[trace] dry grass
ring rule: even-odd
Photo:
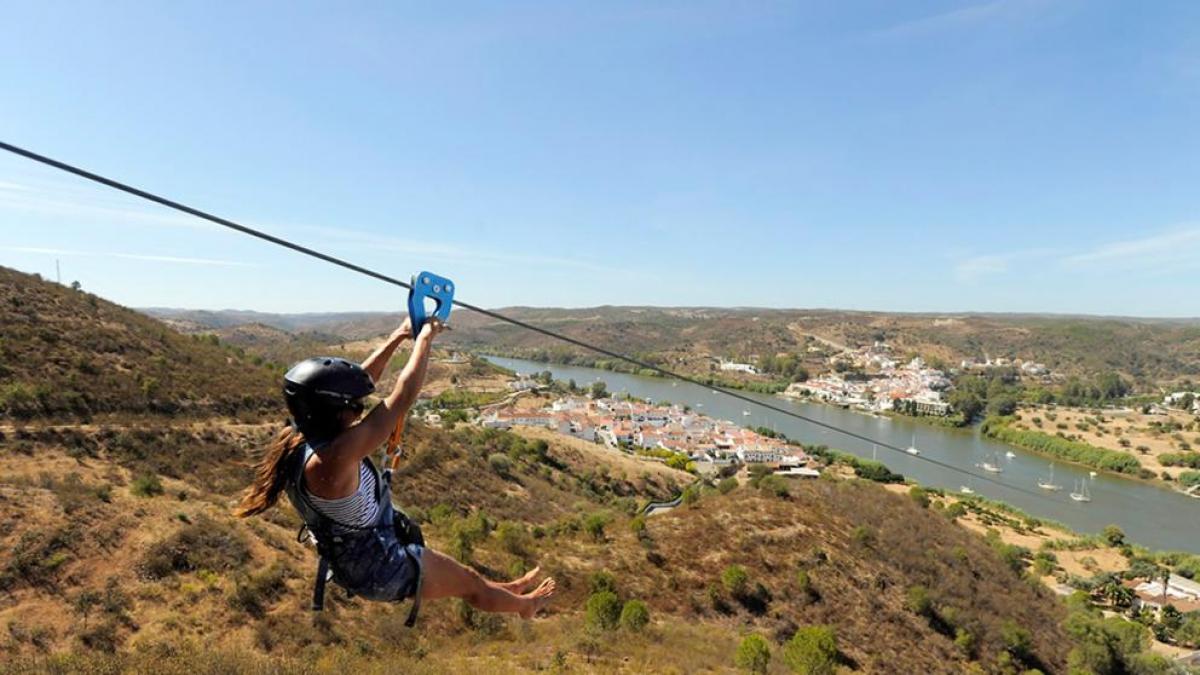
[[[1053,435],[1059,433],[1076,437],[1081,441],[1097,447],[1129,454],[1137,458],[1144,468],[1153,472],[1157,478],[1166,472],[1176,480],[1185,467],[1166,467],[1157,460],[1162,454],[1182,452],[1184,447],[1191,447],[1193,451],[1200,450],[1200,422],[1192,415],[1179,411],[1171,411],[1169,415],[1147,415],[1133,411],[1116,412],[1106,411],[1100,414],[1087,409],[1057,407],[1021,409],[1020,419],[1012,425],[1019,429],[1037,431]],[[1154,426],[1172,422],[1182,428],[1178,432],[1165,432]]]

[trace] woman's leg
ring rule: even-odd
[[[548,601],[555,589],[555,581],[546,578],[535,590],[525,594],[518,594],[503,585],[487,581],[473,570],[462,565],[452,558],[426,547],[422,553],[423,578],[421,588],[421,599],[428,600],[449,597],[459,597],[478,609],[490,612],[518,613],[528,619]]]

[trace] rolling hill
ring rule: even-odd
[[[17,419],[50,416],[84,418],[99,414],[168,414],[172,415],[255,414],[273,406],[278,391],[273,372],[206,338],[185,336],[144,315],[94,296],[6,268],[0,268],[0,412]]]

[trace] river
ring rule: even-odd
[[[1200,500],[1153,484],[1103,473],[1090,479],[1088,468],[1056,462],[1053,476],[1063,490],[1054,494],[1038,489],[1037,480],[1048,475],[1050,459],[982,437],[977,428],[960,430],[930,426],[899,418],[876,417],[832,406],[795,401],[775,396],[742,392],[747,396],[901,448],[914,443],[923,456],[915,457],[881,447],[873,451],[870,444],[765,408],[759,408],[707,388],[662,378],[639,376],[574,366],[555,365],[510,358],[488,357],[492,362],[523,374],[549,370],[557,380],[575,380],[581,387],[602,379],[611,393],[627,393],[659,403],[669,402],[692,406],[699,413],[745,425],[769,427],[805,444],[822,444],[869,459],[874,454],[892,469],[923,484],[955,492],[967,485],[978,494],[1010,504],[1034,516],[1058,521],[1081,533],[1097,533],[1110,523],[1120,526],[1130,540],[1156,550],[1181,550],[1200,554]],[[923,460],[924,456],[1035,493],[1031,494],[976,479]],[[1092,501],[1087,503],[1074,502],[1068,495],[1075,484],[1087,479]],[[984,474],[976,465],[994,458],[1004,470],[1002,474]]]

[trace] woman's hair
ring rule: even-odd
[[[240,517],[247,517],[259,514],[271,508],[277,501],[289,478],[300,447],[305,443],[304,435],[289,425],[281,430],[258,463],[254,482],[246,491],[234,514]]]

